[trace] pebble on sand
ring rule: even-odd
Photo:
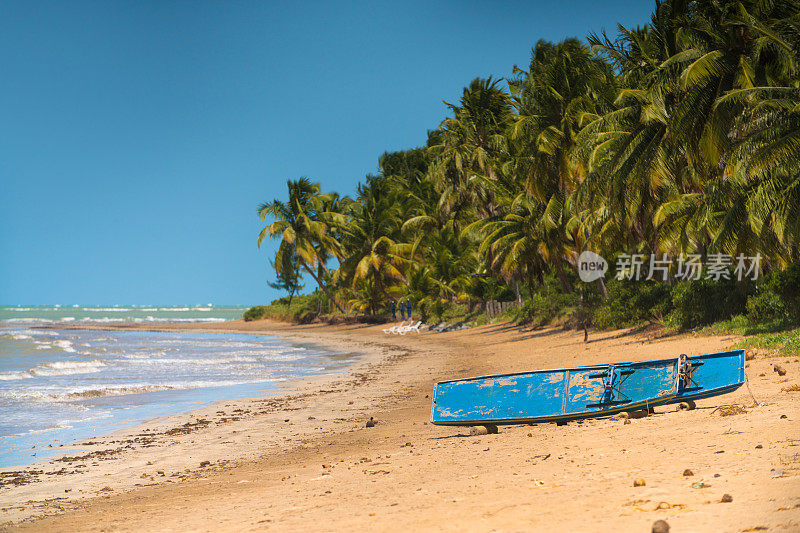
[[[726,493],[726,494],[723,495],[720,501],[723,503],[729,503],[733,501],[733,499],[731,495]]]
[[[657,520],[659,521],[654,522],[652,528],[652,533],[669,533],[670,527],[666,521],[662,520]]]
[[[687,476],[692,476],[694,475],[693,471],[689,469],[685,469],[683,473],[683,476],[689,477]]]
[[[641,478],[634,479],[633,486],[636,487],[646,486],[646,484],[645,480]]]
[[[369,417],[371,418],[366,422],[366,427],[369,428],[373,427],[375,426],[375,422],[373,417]]]
[[[782,367],[778,365],[774,365],[773,368],[774,372],[778,373],[779,376],[782,376],[786,375],[786,370]]]
[[[488,433],[488,428],[484,426],[471,426],[469,432],[470,432],[470,436],[487,435]]]

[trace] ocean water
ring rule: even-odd
[[[130,322],[139,324],[147,323],[182,322],[205,322],[209,323],[240,319],[248,307],[207,305],[171,306],[139,305],[131,306],[106,306],[102,305],[94,306],[75,305],[53,306],[0,306],[0,327],[12,325],[34,325],[73,324],[87,323],[91,324],[118,323]]]
[[[59,324],[113,318],[125,322],[163,322],[165,313],[173,313],[180,321],[225,319],[225,313],[216,308],[210,311],[166,310],[105,311],[93,308],[94,315],[75,313],[63,316],[64,308],[39,308],[38,315],[24,310],[9,313],[30,313],[6,319],[7,310],[0,317],[0,467],[28,464],[62,452],[51,447],[105,434],[152,418],[199,408],[217,400],[261,396],[274,393],[281,382],[311,375],[341,371],[358,358],[358,354],[336,352],[312,345],[293,343],[275,336],[260,335],[57,329]],[[62,320],[74,314],[75,320]]]

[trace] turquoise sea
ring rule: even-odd
[[[0,467],[33,463],[53,454],[53,447],[100,435],[156,417],[196,409],[217,400],[261,396],[273,393],[281,382],[316,374],[342,371],[357,358],[359,354],[335,352],[313,345],[293,343],[276,336],[216,333],[164,333],[160,332],[60,329],[67,325],[117,323],[216,322],[239,318],[246,308],[204,306],[53,306],[49,307],[0,307]]]

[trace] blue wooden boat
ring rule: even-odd
[[[734,391],[744,383],[744,349],[690,357],[683,355],[676,358],[586,366],[553,370],[543,370],[521,373],[495,375],[439,382],[435,385],[432,403],[431,423],[441,425],[493,425],[550,422],[557,422],[609,415],[625,411],[638,410],[671,403],[686,402]]]

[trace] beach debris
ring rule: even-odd
[[[780,417],[780,419],[787,419],[788,417],[787,415],[783,414]]]
[[[110,486],[106,486],[99,490],[98,489],[98,493],[107,492],[112,492],[113,490]]]
[[[763,447],[763,445],[759,444],[754,447],[757,449],[762,449]]]
[[[689,469],[685,469],[683,473],[683,476],[687,477],[692,476],[694,475],[693,471]]]
[[[212,465],[211,464],[211,462],[207,460],[201,462],[200,465],[201,468]]]
[[[652,533],[669,533],[670,527],[666,521],[662,520],[658,520],[653,523],[652,529]]]
[[[699,483],[694,483],[692,484],[692,488],[696,489],[709,488],[711,487],[711,485],[704,482],[697,482]]]
[[[369,417],[371,418],[366,422],[366,427],[369,428],[373,427],[375,426],[375,422],[373,417]]]
[[[469,432],[470,436],[488,435],[488,430],[486,426],[472,426],[469,428]]]
[[[769,477],[772,478],[779,478],[784,477],[785,473],[783,469],[778,469],[772,468],[774,469],[771,469]]]
[[[746,414],[747,413],[746,409],[742,406],[737,404],[733,404],[729,405],[723,405],[716,408],[710,413],[713,414],[718,412],[720,416],[730,416],[742,414]]]
[[[782,388],[781,391],[784,392],[800,392],[800,385],[796,384],[790,386]]]
[[[631,423],[630,419],[626,418],[623,420],[623,424],[631,424]]]
[[[726,493],[726,494],[723,495],[720,501],[722,503],[729,503],[733,501],[733,499],[731,495]]]
[[[693,410],[697,407],[696,406],[695,402],[692,400],[688,400],[685,402],[681,402],[679,405],[679,409],[682,410]]]
[[[633,481],[633,486],[635,487],[639,487],[646,486],[646,484],[645,480],[641,478],[638,478]]]
[[[773,371],[777,373],[780,377],[786,375],[786,371],[782,366],[775,364],[777,365],[773,365]]]

